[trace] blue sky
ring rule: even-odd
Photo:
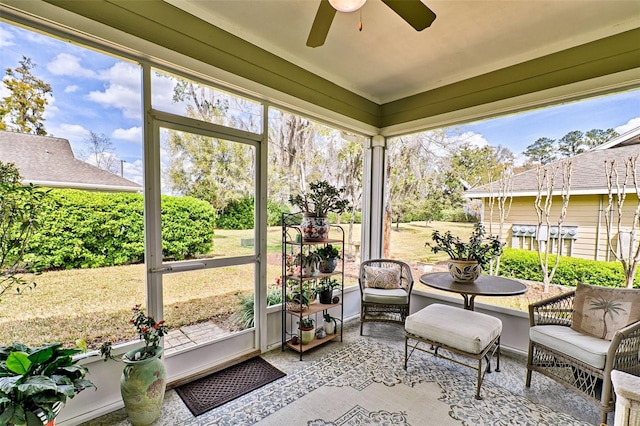
[[[17,67],[23,55],[31,58],[37,67],[33,70],[35,76],[52,85],[53,97],[46,109],[45,127],[49,135],[69,139],[78,158],[85,145],[83,141],[89,131],[108,136],[114,144],[117,157],[126,161],[124,168],[125,177],[142,184],[142,145],[141,126],[140,71],[137,65],[78,46],[0,22],[0,64],[3,69]],[[614,128],[620,133],[640,125],[640,89],[517,114],[456,127],[468,141],[481,145],[502,145],[519,154],[539,137],[559,138],[573,130],[587,131],[594,128]],[[154,86],[154,107],[176,112],[180,106],[171,103],[172,83],[169,79],[159,79],[167,86],[159,90]],[[6,96],[6,89],[0,84],[0,96]]]

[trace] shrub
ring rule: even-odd
[[[216,226],[221,229],[232,229],[236,230],[249,229],[253,229],[254,225],[254,201],[253,197],[245,197],[243,198],[229,201],[220,213],[216,220]]]
[[[465,212],[460,209],[454,210],[442,210],[442,221],[452,222],[467,223],[473,223],[478,222],[478,217],[472,214]]]
[[[209,203],[192,197],[184,197],[162,196],[162,248],[164,257],[179,260],[196,257],[196,255],[210,253],[213,247],[214,230],[216,221],[215,212]]]
[[[268,226],[280,226],[282,219],[282,213],[290,213],[290,209],[288,205],[283,203],[278,203],[271,201],[267,201],[267,216]]]
[[[617,262],[607,262],[561,256],[557,271],[554,275],[552,283],[567,286],[576,286],[578,282],[609,287],[624,287],[624,275],[621,264]],[[500,261],[500,275],[541,282],[542,274],[537,251],[505,248]],[[640,277],[636,274],[634,287],[640,288]],[[555,255],[550,255],[550,262],[551,266],[555,261]]]
[[[99,267],[143,262],[144,242],[143,198],[142,194],[122,193],[104,193],[65,189],[56,189],[51,191],[44,209],[40,227],[29,243],[27,250],[29,258],[37,259],[43,269]],[[165,256],[179,259],[209,252],[212,247],[214,212],[208,203],[189,197],[176,197],[162,196],[163,250]]]

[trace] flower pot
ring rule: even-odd
[[[319,217],[312,214],[304,213],[301,225],[303,240],[307,241],[318,242],[327,241],[330,227],[329,222],[327,217]]]
[[[123,359],[125,366],[121,378],[121,393],[129,419],[134,426],[145,426],[149,425],[159,418],[166,387],[166,373],[164,363],[160,358],[163,352],[163,348],[157,348],[154,357],[138,361],[132,361],[136,352],[142,351],[138,348],[126,353]]]
[[[473,283],[480,275],[482,271],[481,265],[476,261],[471,261],[450,259],[448,263],[448,269],[455,282],[464,283]]]
[[[319,270],[314,264],[313,266],[301,268],[301,276],[304,277],[313,277],[318,275],[320,271]]]
[[[330,259],[325,259],[321,262],[320,267],[320,272],[325,273],[331,273],[335,270],[337,266],[338,260],[337,258],[328,258]]]
[[[332,304],[332,302],[333,290],[324,290],[319,293],[319,302],[322,304]]]
[[[301,328],[299,329],[300,333],[300,337],[303,345],[309,344],[310,342],[314,340],[315,336],[315,331],[313,327],[311,328]]]
[[[328,335],[334,334],[336,331],[336,325],[335,320],[327,321],[325,319],[323,326],[326,333]]]

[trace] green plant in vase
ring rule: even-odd
[[[300,334],[300,338],[303,345],[309,344],[315,337],[314,320],[309,317],[304,317],[298,322]]]
[[[345,187],[339,189],[325,181],[319,181],[309,184],[309,190],[304,191],[300,194],[290,196],[289,201],[292,205],[297,206],[303,213],[303,219],[301,225],[304,240],[309,241],[324,241],[328,240],[329,222],[326,215],[330,212],[340,214],[349,208],[349,201],[344,199]]]
[[[337,328],[337,320],[334,316],[333,318],[329,313],[327,313],[323,315],[324,322],[323,326],[327,335],[330,335],[335,333]]]
[[[340,282],[334,278],[327,277],[321,279],[318,283],[316,290],[319,295],[319,302],[322,304],[332,304],[333,290],[341,286]]]
[[[316,253],[320,256],[321,260],[320,265],[320,272],[325,273],[332,273],[336,269],[337,265],[337,261],[341,258],[339,249],[331,244],[328,244],[324,246],[317,248]]]
[[[485,237],[485,228],[481,223],[477,223],[470,237],[468,242],[464,242],[458,237],[452,235],[450,231],[441,234],[438,230],[434,230],[432,234],[433,243],[427,242],[425,245],[431,248],[432,252],[436,254],[441,251],[447,253],[451,259],[449,263],[449,270],[454,280],[465,283],[472,282],[480,275],[482,269],[487,267],[491,260],[501,255],[504,244],[500,242],[499,238],[490,236]]]
[[[164,321],[156,321],[152,316],[146,315],[139,304],[132,309],[133,313],[130,322],[135,328],[140,339],[144,341],[144,347],[134,349],[125,353],[121,358],[125,365],[121,378],[121,393],[129,418],[134,426],[145,426],[149,425],[159,418],[166,387],[166,371],[161,357],[164,351],[160,345],[161,339],[168,332],[168,328]],[[112,346],[111,342],[105,342],[100,349],[100,353],[106,360],[115,358],[111,355]]]

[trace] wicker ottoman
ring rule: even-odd
[[[502,329],[502,322],[495,317],[471,311],[440,304],[432,304],[406,318],[405,329],[405,361],[404,368],[407,369],[407,362],[414,350],[419,350],[457,363],[477,370],[477,376],[476,399],[481,399],[480,391],[485,372],[491,372],[490,362],[492,357],[496,356],[496,371],[499,371],[500,353],[500,337]],[[477,366],[460,361],[449,356],[444,356],[439,352],[440,348],[478,361]],[[428,348],[418,347],[420,343],[425,343]],[[483,368],[483,360],[487,362]]]

